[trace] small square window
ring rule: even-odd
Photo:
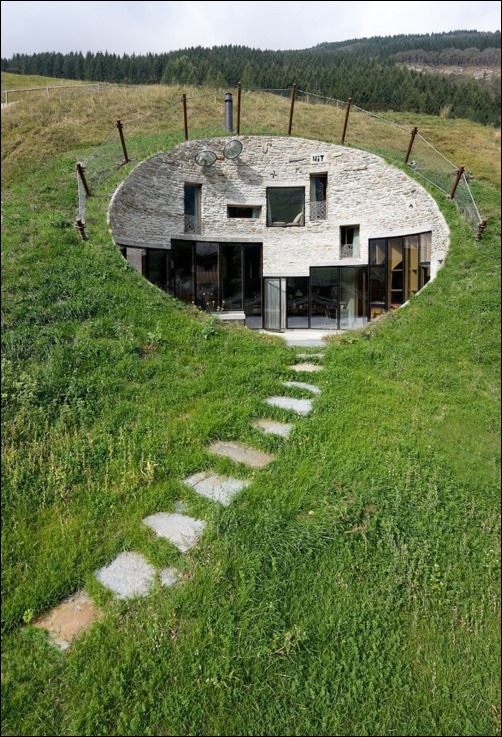
[[[359,225],[351,225],[349,226],[342,226],[340,230],[340,250],[341,258],[356,258],[360,256],[359,243]]]
[[[227,218],[244,219],[259,219],[261,212],[261,206],[230,205],[229,205],[227,207]]]

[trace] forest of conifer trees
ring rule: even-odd
[[[210,48],[196,47],[161,54],[119,55],[103,52],[39,53],[30,55],[16,54],[10,59],[1,59],[2,71],[60,78],[126,84],[177,84],[187,86],[235,87],[240,81],[244,88],[269,89],[290,88],[295,82],[300,90],[340,100],[353,99],[356,104],[369,110],[394,110],[437,115],[446,110],[449,117],[462,117],[487,125],[500,125],[500,74],[488,74],[486,82],[464,77],[425,73],[409,67],[419,64],[477,67],[500,70],[500,32],[455,31],[450,33],[380,37],[321,44],[310,49],[290,51],[271,51],[231,45]]]

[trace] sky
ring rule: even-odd
[[[16,53],[29,54],[48,51],[63,52],[108,52],[120,55],[169,52],[195,46],[241,45],[257,49],[281,50],[304,49],[323,43],[368,37],[434,33],[457,30],[500,31],[501,1],[402,1],[398,0],[349,2],[286,1],[182,2],[129,1],[125,0],[103,1],[29,1],[3,0],[1,4],[1,57],[9,59]]]

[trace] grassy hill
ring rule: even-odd
[[[29,88],[52,86],[58,86],[70,84],[85,84],[79,81],[48,77],[37,75],[21,74],[17,74],[1,71],[1,91]]]
[[[120,168],[100,184],[87,206],[90,240],[81,242],[73,227],[76,198],[74,167],[104,141],[119,118],[124,121],[128,145],[158,151],[180,141],[180,88],[150,87],[74,96],[20,102],[2,112],[3,239],[2,243],[2,733],[12,735],[251,735],[401,734],[405,735],[500,734],[499,494],[500,490],[500,132],[465,121],[396,115],[396,121],[418,125],[437,146],[475,173],[474,194],[489,223],[480,243],[449,201],[436,195],[451,229],[451,249],[437,278],[406,307],[363,330],[331,339],[316,382],[322,390],[311,415],[298,421],[289,440],[257,434],[250,422],[264,415],[263,398],[280,392],[295,353],[279,339],[224,325],[172,299],[141,278],[119,255],[107,230],[106,213],[110,195],[136,162]],[[180,480],[205,468],[249,479],[249,471],[208,455],[207,446],[215,439],[243,441],[277,456],[273,464],[254,474],[251,486],[226,509],[193,496]],[[184,584],[131,602],[113,600],[93,576],[123,550],[142,552],[156,567],[180,567]],[[89,591],[105,616],[67,652],[58,652],[32,624],[35,617],[82,587]],[[181,498],[191,515],[209,521],[200,545],[186,557],[150,534],[140,520],[159,510],[171,511]],[[283,109],[282,99],[256,94],[253,111],[264,133],[274,131]],[[210,89],[192,119],[191,137],[221,115],[221,95]],[[318,136],[325,109],[312,117],[311,137]]]
[[[345,100],[349,98],[366,109],[385,111],[390,109],[467,119],[487,125],[500,126],[500,76],[485,79],[485,75],[448,75],[417,72],[418,66],[431,65],[438,69],[451,64],[457,72],[461,68],[500,69],[500,32],[458,31],[448,33],[414,34],[356,39],[332,43],[323,43],[308,49],[270,51],[229,44],[207,48],[197,46],[169,52],[140,55],[71,52],[67,54],[53,52],[40,52],[32,55],[14,54],[12,58],[0,60],[3,71],[123,84],[176,84],[192,87],[204,86],[233,89],[240,83],[244,89],[291,89],[292,85],[320,96]]]

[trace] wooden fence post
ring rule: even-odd
[[[87,196],[91,196],[91,193],[84,174],[84,167],[79,163],[78,162],[76,166],[77,172],[81,180],[84,187],[85,192]]]
[[[418,128],[416,127],[415,126],[411,132],[411,137],[407,151],[404,164],[407,164],[409,159],[414,141],[418,131]]]
[[[463,175],[465,170],[464,166],[462,166],[457,170],[455,180],[452,189],[450,193],[450,199],[453,199],[459,183]]]
[[[293,118],[294,106],[295,102],[297,85],[293,84],[291,95],[291,98],[290,113],[288,131],[288,135],[291,135]]]
[[[352,102],[352,98],[350,97],[349,96],[347,103],[343,130],[341,142],[343,146],[344,143],[348,124],[349,114]]]
[[[487,221],[488,220],[484,219],[479,222],[479,223],[477,227],[477,230],[475,238],[477,241],[481,240],[482,234],[485,229],[486,229],[487,225]]]
[[[88,240],[88,237],[85,231],[85,225],[82,221],[81,219],[77,219],[76,222],[76,227],[81,237],[84,241]]]
[[[116,126],[117,126],[119,133],[121,143],[124,156],[124,163],[128,163],[131,161],[130,160],[127,153],[125,141],[123,133],[123,125],[120,120],[117,120]]]

